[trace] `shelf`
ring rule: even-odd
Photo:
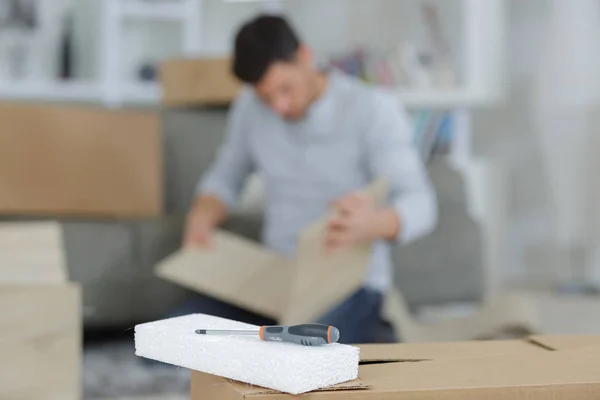
[[[40,101],[54,101],[58,102],[81,101],[89,101],[94,102],[102,100],[102,94],[99,86],[95,83],[55,82],[24,82],[14,81],[11,83],[0,83],[0,100],[7,100]]]
[[[79,101],[103,103],[104,99],[103,87],[100,83],[88,82],[17,82],[11,83],[0,83],[0,100],[54,101],[58,102]],[[401,91],[390,89],[390,92],[397,96],[404,106],[408,108],[453,109],[460,108],[483,107],[494,103],[499,99],[466,90],[446,91]],[[161,90],[159,83],[154,82],[149,83],[127,83],[122,86],[123,103],[128,104],[133,103],[154,106],[160,106]]]
[[[140,83],[136,84],[126,84],[123,88],[123,97],[127,103],[132,103],[159,106],[161,99],[161,89],[159,83]]]
[[[160,20],[170,21],[174,20],[179,21],[186,18],[184,3],[171,1],[169,2],[157,2],[153,3],[148,1],[138,0],[128,0],[122,2],[121,9],[121,13],[122,17],[133,19]]]
[[[105,103],[103,88],[102,84],[90,82],[15,82],[13,83],[0,83],[0,101],[7,101],[75,102],[85,102],[101,104]],[[159,105],[161,96],[160,86],[156,83],[140,83],[136,84],[128,84],[123,86],[123,104],[135,104],[153,106]]]
[[[411,108],[468,108],[482,106],[486,106],[492,104],[498,100],[496,97],[489,95],[484,95],[477,92],[464,89],[456,89],[458,90],[438,91],[432,91],[428,90],[418,91],[396,91],[397,95],[404,106]]]

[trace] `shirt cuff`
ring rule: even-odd
[[[407,245],[428,234],[435,230],[437,219],[437,208],[434,200],[423,199],[421,196],[404,199],[396,202],[394,208],[398,214],[400,219],[400,228],[396,238],[396,243],[402,245]]]
[[[195,193],[196,196],[205,195],[211,195],[217,197],[225,206],[228,211],[234,208],[237,203],[237,199],[234,193],[230,190],[224,185],[214,180],[208,179],[207,180],[200,182],[196,188]]]

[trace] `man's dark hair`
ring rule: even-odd
[[[300,44],[299,39],[288,21],[281,16],[269,15],[260,15],[242,26],[238,32],[235,41],[234,50],[233,71],[236,77],[245,83],[256,84],[262,79],[271,65],[277,62],[290,62],[294,60]]]

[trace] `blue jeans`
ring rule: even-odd
[[[349,344],[383,343],[397,341],[391,327],[383,322],[380,317],[380,312],[383,300],[382,293],[366,288],[362,288],[340,304],[328,312],[316,321],[310,321],[337,327],[340,332],[340,343]],[[275,321],[209,297],[201,295],[187,303],[169,316],[169,318],[198,313],[216,316],[256,325],[274,325]]]

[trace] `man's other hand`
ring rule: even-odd
[[[329,221],[325,241],[326,249],[330,252],[334,252],[357,243],[379,239],[392,239],[397,235],[400,228],[400,219],[397,213],[391,209],[385,209],[379,208],[371,196],[360,192],[356,192],[337,200],[334,204],[336,215]]]
[[[211,248],[213,244],[212,239],[214,225],[211,218],[200,212],[191,211],[187,218],[183,244],[184,247],[198,247],[207,249]]]
[[[213,232],[217,225],[226,218],[226,211],[222,202],[217,198],[213,196],[202,196],[197,198],[192,208],[187,217],[183,243],[183,247],[199,247],[207,249],[211,248],[213,244]]]

